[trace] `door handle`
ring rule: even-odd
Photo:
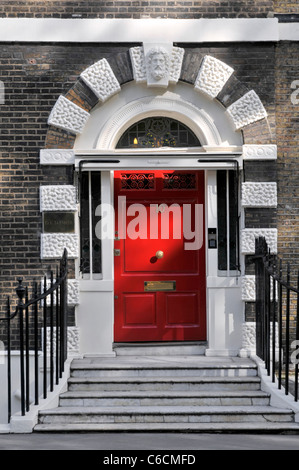
[[[164,256],[164,252],[160,250],[159,249],[156,253],[156,255],[155,255],[157,259],[162,259]]]

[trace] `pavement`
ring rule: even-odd
[[[144,433],[140,434],[112,433],[83,433],[65,434],[61,433],[57,434],[34,434],[4,434],[0,435],[0,450],[98,450],[102,451],[100,455],[103,457],[107,453],[105,451],[122,451],[130,452],[133,456],[135,451],[158,451],[162,454],[170,450],[179,451],[187,451],[192,450],[196,451],[209,450],[299,450],[299,435],[263,435],[219,434],[158,434]],[[117,455],[122,455],[118,452]]]

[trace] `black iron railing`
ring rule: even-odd
[[[299,339],[299,271],[297,279],[297,288],[292,286],[290,265],[288,263],[285,273],[282,261],[270,252],[265,239],[261,237],[256,240],[255,266],[256,278],[256,354],[264,361],[268,376],[272,376],[272,382],[275,383],[277,378],[279,390],[284,386],[286,395],[293,394],[297,403],[298,399]]]
[[[20,350],[20,371],[21,413],[23,417],[30,409],[30,393],[34,382],[34,404],[38,405],[41,396],[47,398],[48,391],[53,391],[64,371],[64,365],[67,358],[67,279],[68,265],[67,250],[65,250],[59,266],[56,267],[56,279],[52,270],[49,277],[45,277],[41,283],[33,282],[31,297],[29,299],[29,289],[23,285],[23,279],[18,279],[19,284],[16,291],[18,297],[17,306],[12,314],[11,298],[7,298],[7,313],[5,318],[0,319],[6,322],[7,372],[8,412],[8,422],[11,422],[12,408],[12,328],[16,331],[18,347],[14,344],[14,350]],[[34,372],[30,364],[30,357],[33,353],[34,359]],[[39,360],[41,352],[43,357],[43,367],[40,368]],[[40,369],[42,373],[42,382],[40,385]]]

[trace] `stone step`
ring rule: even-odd
[[[270,395],[262,391],[242,392],[170,392],[140,392],[136,391],[126,392],[94,392],[79,391],[75,392],[66,392],[60,396],[60,406],[64,407],[75,406],[81,407],[86,406],[144,406],[239,406],[268,406],[270,403]]]
[[[128,345],[128,343],[119,343],[114,345],[114,350],[117,356],[160,356],[203,356],[207,348],[207,343],[205,342],[170,343],[172,342],[167,343],[148,343],[140,344],[140,343]]]
[[[94,423],[98,424],[139,423],[241,423],[267,423],[271,422],[290,423],[294,422],[294,417],[292,412],[288,410],[271,407],[253,406],[236,407],[230,406],[199,407],[193,406],[172,407],[168,406],[144,407],[128,407],[63,407],[50,410],[40,411],[39,416],[39,424],[89,424]]]
[[[131,391],[133,390],[144,391],[224,391],[232,390],[233,391],[255,391],[260,389],[260,377],[150,377],[128,378],[119,377],[115,378],[89,378],[71,377],[68,382],[69,391]]]
[[[72,364],[71,371],[71,377],[89,378],[98,377],[103,377],[107,378],[114,377],[124,377],[128,378],[133,377],[170,377],[174,375],[174,371],[176,377],[252,377],[257,376],[257,367],[253,365],[215,365],[211,364],[203,365],[191,364],[185,365],[169,364],[165,365],[161,364],[148,364],[148,363],[136,365],[132,364],[85,364],[78,361]]]
[[[282,433],[299,434],[299,425],[296,423],[268,423],[247,422],[243,423],[136,423],[114,424],[98,424],[94,423],[82,424],[39,424],[35,427],[34,432],[54,433],[77,432],[95,432],[102,433],[107,432],[146,433],[157,432],[190,433],[235,433],[252,434],[259,433],[280,434]]]

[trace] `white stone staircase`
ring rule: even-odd
[[[87,358],[74,360],[71,367],[71,376],[68,383],[68,391],[60,396],[59,408],[40,411],[38,423],[35,428],[34,432],[226,432],[299,432],[299,427],[294,421],[293,411],[270,407],[270,395],[261,391],[261,383],[255,363],[249,359],[233,358],[210,358],[203,356],[143,356],[121,355],[114,358]]]

